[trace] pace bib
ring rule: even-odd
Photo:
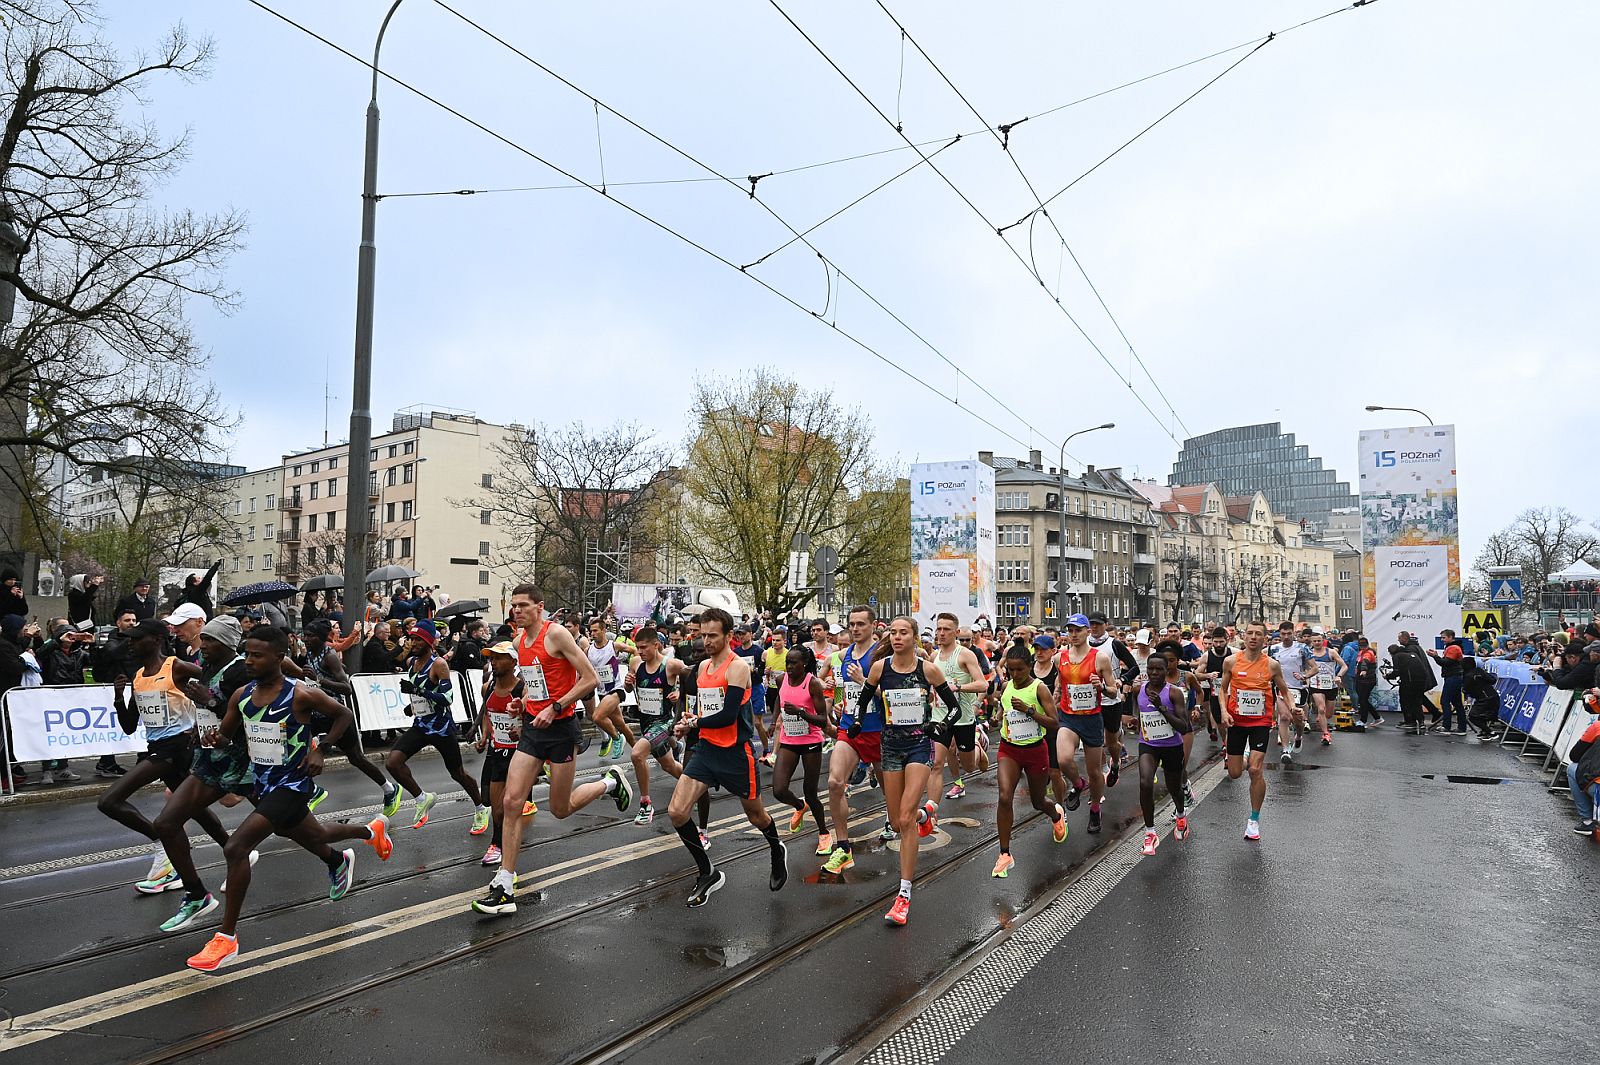
[[[712,716],[721,710],[725,704],[725,695],[726,689],[722,687],[698,689],[697,696],[696,716],[702,719],[707,716]]]
[[[539,661],[519,667],[519,672],[525,688],[524,697],[529,700],[538,701],[547,701],[550,697],[547,683],[542,665]]]
[[[167,690],[154,690],[152,691],[135,691],[134,696],[139,716],[146,729],[160,729],[169,726],[173,721]]]
[[[195,708],[196,727],[200,735],[204,736],[208,731],[218,729],[220,725],[220,719],[216,713],[210,709],[197,704]]]

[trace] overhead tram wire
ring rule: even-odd
[[[756,183],[772,174],[747,177],[748,188],[629,116],[601,101],[594,95],[442,0],[433,0],[436,5],[570,89],[687,161],[745,194],[824,262],[832,267],[837,276],[857,290],[870,302],[914,337],[956,373],[957,379],[964,378],[998,406],[1046,443],[1054,443],[1050,437],[993,393],[983,382],[970,374],[818,248],[805,236],[812,230],[800,231],[756,193]],[[901,133],[908,146],[917,151],[921,165],[926,164],[937,173],[937,168],[929,160],[939,153],[926,154]],[[827,222],[867,197],[863,195],[822,221]],[[943,150],[962,139],[960,134],[938,149]],[[912,171],[912,167],[896,175],[890,182]],[[866,195],[870,196],[884,186],[880,185]]]
[[[1147,412],[1163,433],[1177,443],[1177,437],[1133,386],[1132,380],[1125,377],[1077,319],[1057,298],[1054,304],[1118,379],[1123,382],[1138,404]],[[776,0],[767,1],[818,54],[863,100],[892,129],[895,123],[878,105],[788,13]],[[935,164],[929,162],[929,166],[983,222],[986,228],[992,231],[1025,271],[1043,287],[1044,282],[1037,272],[958,185]],[[917,154],[926,161],[930,158],[917,147]],[[910,143],[902,130],[896,130],[897,134]]]
[[[1137,350],[1084,267],[1059,226],[1047,212],[1037,190],[1010,148],[1009,131],[1016,123],[1009,125],[1005,136],[979,112],[977,108],[885,4],[883,0],[875,0],[878,6],[935,72],[993,137],[1040,208],[1040,212],[1055,232],[1060,243],[1120,336],[1133,360],[1143,371],[1146,378],[1165,404],[1172,418],[1187,434],[1191,432]],[[1037,280],[1044,285],[1035,261],[1033,271]],[[1032,233],[1030,224],[1029,249],[1032,257]],[[1056,298],[1059,303],[1059,283]]]
[[[260,0],[246,0],[253,6],[461,121],[581,187],[591,191],[659,230],[745,277],[811,318],[820,322],[853,344],[943,401],[951,403],[998,434],[1025,448],[1031,448],[1033,443],[1003,428],[973,408],[959,403],[930,383],[891,359],[864,340],[833,322],[828,322],[787,293],[752,273],[741,269],[738,264],[614,195],[602,194],[598,186],[586,181],[507,136],[491,128],[282,13]],[[1001,406],[1046,444],[1052,441],[1009,408]],[[823,257],[837,272],[839,268]]]

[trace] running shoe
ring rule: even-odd
[[[240,953],[236,937],[227,936],[219,932],[215,934],[202,951],[186,960],[188,967],[205,972],[214,972],[236,961]]]
[[[313,796],[307,804],[308,811],[314,811],[329,795],[328,791],[319,785],[314,788]]]
[[[957,779],[946,793],[945,798],[952,800],[963,798],[966,793],[963,781]]]
[[[1087,831],[1092,834],[1096,834],[1100,832],[1102,827],[1101,812],[1091,806],[1088,823]]]
[[[651,824],[653,822],[654,812],[653,804],[642,802],[634,820],[634,824],[642,826]]]
[[[1106,772],[1106,777],[1105,786],[1108,788],[1114,787],[1120,775],[1120,765],[1113,763]]]
[[[831,834],[827,832],[821,832],[819,835],[815,855],[826,857],[832,853],[833,847]]]
[[[836,875],[854,867],[853,852],[842,847],[835,847],[822,867],[823,872]]]
[[[711,839],[703,829],[699,831],[699,840],[703,850],[709,851],[712,843]]]
[[[392,853],[393,845],[392,840],[388,834],[388,826],[386,818],[379,816],[367,824],[371,836],[367,841],[373,848],[381,861],[387,861]]]
[[[550,767],[548,761],[542,766],[541,775],[546,783],[550,783],[552,779]]]
[[[938,807],[931,799],[923,804],[922,810],[925,818],[918,824],[918,831],[919,837],[925,838],[933,835],[937,827],[937,819]]]
[[[152,863],[145,879],[153,881],[164,878],[173,868],[165,853],[164,849],[160,844],[156,844],[153,849],[152,858]]]
[[[490,808],[486,806],[480,806],[475,810],[472,825],[469,831],[469,835],[476,836],[484,834],[491,826],[492,817]]]
[[[1321,737],[1321,745],[1326,747],[1331,745],[1331,733],[1324,731]]]
[[[1145,831],[1141,848],[1141,853],[1146,856],[1150,856],[1155,854],[1159,843],[1159,837],[1156,831],[1152,828]]]
[[[1175,825],[1174,833],[1177,840],[1182,841],[1186,839],[1189,831],[1188,821],[1186,816],[1179,816]]]
[[[1260,834],[1259,821],[1254,818],[1249,818],[1247,822],[1244,835],[1244,839],[1255,841],[1260,839]]]
[[[491,843],[487,849],[481,860],[481,865],[487,867],[499,865],[502,858],[502,852],[500,847]]]
[[[834,749],[835,741],[831,739],[824,741],[822,749],[822,754],[829,754]]]
[[[1197,801],[1194,796],[1189,782],[1186,779],[1183,786],[1185,808],[1187,809],[1197,805]]]
[[[1064,804],[1066,811],[1076,811],[1079,807],[1081,803],[1082,793],[1075,785],[1069,788]]]
[[[73,783],[81,780],[81,776],[70,770],[65,764],[53,771],[54,777],[54,782],[58,784],[65,783]]]
[[[429,813],[438,800],[437,794],[432,792],[423,792],[415,801],[414,807],[415,811],[415,820],[412,829],[419,829],[428,823]]]
[[[522,817],[528,817],[537,813],[539,809],[535,801],[530,798],[523,803]]]
[[[867,766],[863,763],[858,763],[857,767],[853,770],[848,782],[850,787],[855,787],[860,785],[867,779]]]
[[[1297,751],[1301,749],[1303,745],[1303,732],[1297,731],[1294,738],[1293,749]]]
[[[355,857],[353,849],[346,849],[340,852],[341,859],[337,867],[329,873],[330,888],[328,897],[333,901],[342,898],[353,884]]]
[[[1065,842],[1068,836],[1069,829],[1064,812],[1060,804],[1055,804],[1055,810],[1058,815],[1057,819],[1052,825],[1052,836],[1055,843],[1059,844]]]
[[[1291,748],[1286,746],[1283,749],[1280,755],[1280,762],[1284,764],[1289,764],[1293,762],[1293,753]]]
[[[785,885],[788,878],[786,845],[779,841],[776,851],[772,854],[772,867],[769,882],[769,889],[775,892],[781,890]]]
[[[171,867],[170,863],[165,863],[166,873],[159,877],[138,882],[135,886],[136,891],[145,894],[159,894],[166,891],[182,890],[183,886],[179,874]]]
[[[253,850],[249,853],[248,860],[249,866],[253,869],[259,860],[260,855],[258,850]],[[227,883],[225,878],[219,888],[219,892],[226,892],[227,888]]]
[[[1000,853],[991,873],[992,878],[1007,878],[1011,869],[1015,864],[1013,856],[1008,853]]]
[[[880,831],[879,838],[881,842],[888,842],[898,838],[898,832],[894,829],[890,820],[886,817],[883,827]]]
[[[791,834],[799,832],[803,826],[806,814],[806,809],[802,807],[794,811],[789,820],[788,830]]]
[[[1593,820],[1585,820],[1573,826],[1572,831],[1580,835],[1593,835],[1597,828],[1600,828],[1600,822]]]
[[[477,913],[496,916],[514,914],[517,908],[514,896],[497,884],[491,884],[485,896],[472,902],[471,909]]]
[[[909,911],[909,898],[904,895],[897,895],[890,909],[885,915],[885,922],[899,926],[903,926],[908,923]]]
[[[769,750],[762,756],[761,763],[769,767],[773,767],[775,764],[775,753]]]
[[[1208,730],[1208,739],[1212,742],[1217,742],[1219,737],[1217,731],[1213,728]]]
[[[95,766],[95,777],[105,779],[117,779],[126,774],[126,769],[115,763]]]
[[[592,745],[593,738],[587,731],[583,731],[580,723],[580,738],[577,744],[576,751],[577,755],[582,755],[588,751]],[[548,766],[546,771],[548,775]]]
[[[160,925],[162,931],[168,932],[180,930],[187,927],[201,917],[215,909],[218,903],[209,892],[198,899],[185,899],[180,906],[178,913]]]
[[[402,790],[396,785],[389,784],[384,787],[384,798],[381,812],[386,817],[393,817],[399,810],[403,796]]]
[[[624,812],[632,804],[632,793],[622,774],[621,770],[614,766],[608,768],[605,775],[614,779],[616,788],[612,794],[619,812]]]
[[[726,881],[725,874],[719,869],[714,869],[711,873],[698,877],[694,888],[687,900],[687,906],[697,908],[706,904],[711,894],[723,887]]]

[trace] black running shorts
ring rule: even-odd
[[[1267,752],[1273,725],[1245,726],[1236,724],[1228,730],[1227,743],[1227,752],[1229,756],[1243,756],[1247,745],[1251,751],[1263,753]]]

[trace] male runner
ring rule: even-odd
[[[254,679],[233,693],[219,727],[206,738],[213,747],[243,734],[248,748],[256,784],[255,809],[227,840],[223,850],[228,863],[226,903],[221,927],[202,951],[188,959],[189,968],[213,973],[240,957],[236,927],[251,880],[251,856],[259,844],[274,833],[291,839],[321,859],[329,870],[330,899],[340,899],[354,882],[354,850],[334,851],[328,844],[359,839],[371,845],[382,861],[393,851],[383,815],[364,825],[320,824],[308,808],[315,776],[323,770],[323,757],[311,732],[313,714],[320,713],[332,721],[328,740],[336,745],[353,721],[348,709],[328,695],[283,676],[282,663],[288,644],[288,634],[272,626],[258,624],[244,640],[246,668]]]
[[[1285,700],[1277,707],[1279,738],[1283,749],[1279,759],[1284,763],[1293,762],[1293,752],[1302,746],[1305,717],[1302,703],[1305,697],[1304,676],[1309,660],[1310,651],[1305,644],[1297,641],[1292,623],[1286,621],[1281,624],[1279,630],[1280,641],[1272,647],[1272,657],[1276,660],[1288,688],[1292,694],[1290,699]]]
[[[502,641],[484,649],[482,655],[489,660],[490,674],[483,699],[483,707],[475,749],[485,753],[483,777],[486,783],[488,804],[492,814],[493,832],[490,844],[480,862],[485,866],[498,866],[502,855],[505,819],[504,786],[511,761],[520,739],[521,722],[511,703],[523,694],[524,685],[517,671],[517,653],[510,641]],[[522,829],[522,821],[514,822],[518,835]]]
[[[1310,638],[1307,670],[1301,677],[1308,685],[1314,713],[1314,724],[1321,734],[1321,746],[1330,746],[1332,719],[1338,708],[1338,694],[1344,683],[1345,665],[1340,655],[1328,646],[1324,634],[1314,630]]]
[[[701,630],[707,656],[700,664],[696,681],[696,701],[693,710],[686,709],[674,730],[681,736],[696,727],[699,735],[673,791],[668,813],[672,824],[694,860],[699,876],[686,904],[700,907],[726,883],[725,873],[713,867],[690,815],[712,784],[737,797],[751,824],[763,834],[771,853],[770,891],[779,891],[787,881],[786,849],[777,834],[777,827],[761,801],[754,751],[749,740],[752,732],[752,679],[747,661],[735,654],[729,644],[734,622],[727,612],[714,606],[700,613]]]
[[[1247,624],[1244,633],[1244,649],[1227,658],[1222,670],[1221,693],[1224,706],[1223,721],[1228,737],[1226,764],[1230,779],[1238,779],[1245,769],[1244,754],[1249,750],[1250,814],[1245,830],[1246,840],[1260,840],[1259,820],[1266,793],[1264,762],[1277,707],[1293,699],[1278,661],[1264,652],[1267,641],[1266,623],[1257,619]]]
[[[1198,661],[1193,675],[1200,684],[1206,704],[1207,722],[1209,737],[1226,747],[1226,727],[1223,723],[1218,687],[1223,664],[1232,652],[1228,645],[1228,633],[1224,627],[1216,626],[1208,634],[1208,647],[1202,660]]]
[[[340,701],[353,694],[353,686],[345,670],[341,657],[329,646],[334,630],[333,622],[320,618],[307,625],[302,634],[308,670],[307,679]],[[386,817],[391,817],[397,812],[402,800],[401,789],[386,778],[381,770],[364,756],[359,728],[350,728],[344,733],[338,750],[347,757],[349,765],[379,785],[383,793],[383,809]],[[326,734],[329,722],[319,719],[313,726],[318,735]],[[313,810],[327,793],[319,787],[312,805]]]
[[[1117,664],[1113,667],[1124,691],[1129,691],[1141,672],[1141,665],[1124,643],[1107,632],[1108,616],[1099,610],[1089,614],[1089,647],[1101,649],[1114,656]],[[1123,703],[1112,701],[1103,704],[1102,717],[1105,729],[1107,754],[1105,787],[1114,787],[1119,778],[1123,755],[1121,735],[1124,710]]]
[[[688,668],[679,659],[663,657],[659,633],[654,627],[647,626],[634,632],[634,640],[638,650],[637,658],[625,679],[626,686],[634,692],[641,736],[631,747],[630,756],[634,767],[639,796],[639,808],[634,824],[650,825],[655,814],[650,794],[648,759],[653,758],[664,771],[675,779],[681,776],[682,768],[676,757],[674,729],[677,719],[679,681]]]
[[[612,796],[620,813],[631,805],[631,792],[617,766],[609,766],[601,779],[573,787],[579,731],[572,708],[596,688],[597,677],[590,662],[578,646],[569,629],[552,623],[544,615],[544,596],[534,585],[523,583],[512,590],[511,621],[518,631],[514,641],[524,693],[511,707],[523,717],[518,747],[507,770],[503,818],[516,825],[526,796],[543,767],[550,766],[549,809],[557,819],[564,819],[602,796]],[[481,914],[500,915],[515,913],[514,880],[522,833],[514,830],[503,837],[501,863],[484,898],[472,901],[472,909]]]
[[[836,832],[833,849],[822,869],[831,874],[837,874],[853,866],[852,847],[849,836],[850,813],[847,792],[852,774],[860,763],[875,766],[880,763],[883,716],[876,703],[862,715],[857,729],[857,708],[867,672],[871,668],[876,644],[872,629],[877,616],[870,606],[856,606],[848,614],[849,643],[839,655],[834,685],[839,713],[836,741],[828,766],[829,813]]]
[[[406,763],[425,746],[432,746],[438,751],[450,776],[463,787],[475,808],[472,830],[478,835],[489,826],[491,817],[476,781],[464,769],[457,730],[452,714],[453,681],[446,659],[433,653],[439,636],[433,620],[417,621],[410,638],[400,691],[407,701],[403,712],[415,722],[395,742],[386,759],[386,769],[404,791],[415,799],[414,829],[425,826],[438,793],[423,791]]]
[[[1056,738],[1059,769],[1071,779],[1076,773],[1076,755],[1081,746],[1088,776],[1075,778],[1065,800],[1066,810],[1076,810],[1086,787],[1090,794],[1088,831],[1093,834],[1101,831],[1101,806],[1105,785],[1102,763],[1105,752],[1105,734],[1103,709],[1109,699],[1114,705],[1121,688],[1113,667],[1113,654],[1089,645],[1089,619],[1080,613],[1065,618],[1067,648],[1057,656],[1059,725]]]
[[[936,804],[943,785],[943,771],[953,749],[956,753],[955,779],[945,798],[954,800],[965,796],[964,775],[975,771],[977,766],[976,740],[977,726],[976,709],[979,696],[988,689],[988,682],[971,648],[958,644],[959,620],[953,613],[941,612],[935,617],[935,647],[932,658],[957,694],[960,711],[948,735],[949,744],[936,741],[933,770],[928,795]]]
[[[621,757],[625,744],[630,750],[637,740],[623,715],[621,704],[625,672],[618,645],[607,628],[604,616],[597,616],[589,621],[589,639],[585,653],[596,675],[597,685],[594,693],[583,700],[592,720],[605,735],[599,754],[601,759]]]

